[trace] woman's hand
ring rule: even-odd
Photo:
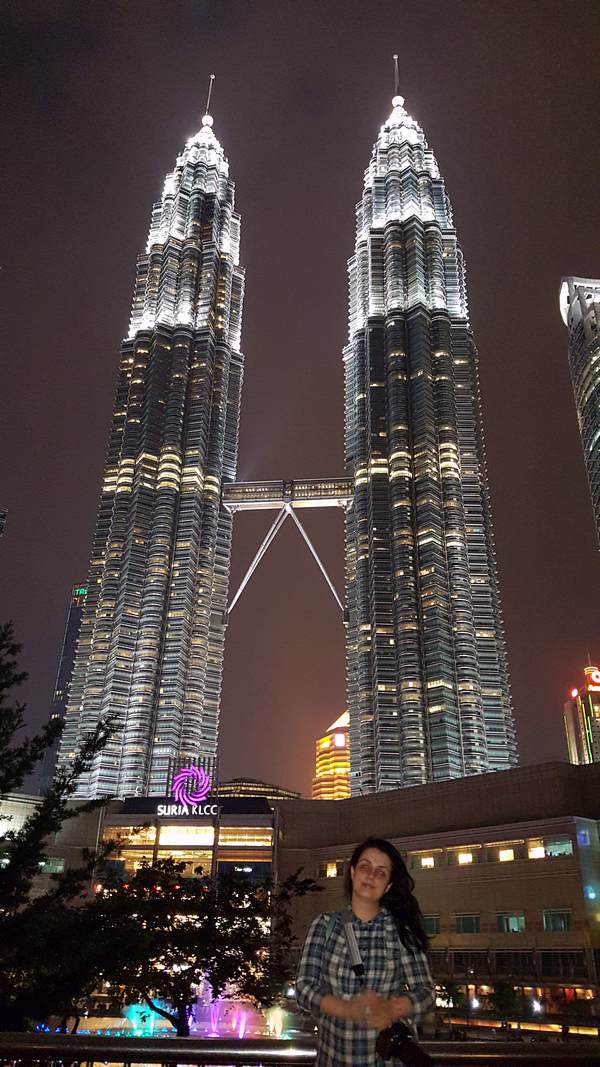
[[[352,998],[348,1003],[350,1010],[349,1016],[353,1021],[358,1022],[378,1031],[386,1028],[392,1024],[394,1016],[392,1002],[383,997],[372,990],[366,990]]]
[[[409,1018],[411,1018],[413,1013],[413,1002],[408,996],[402,995],[401,996],[390,999],[389,1004],[391,1005],[393,1014],[393,1021]]]

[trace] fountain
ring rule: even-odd
[[[271,1037],[281,1038],[284,1030],[284,1011],[278,1004],[266,1010],[266,1022],[268,1031]]]

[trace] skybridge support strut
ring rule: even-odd
[[[225,614],[224,622],[226,622],[246,586],[289,514],[290,515],[302,536],[326,581],[340,610],[344,617],[344,607],[330,578],[319,556],[303,526],[295,513],[292,504],[286,503],[280,510],[262,542]]]

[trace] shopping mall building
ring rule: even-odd
[[[475,997],[487,995],[496,980],[509,980],[548,1008],[563,1009],[577,1000],[590,1000],[598,994],[600,971],[600,763],[581,766],[553,762],[338,801],[283,799],[267,787],[259,797],[209,794],[199,804],[185,805],[168,798],[129,798],[68,821],[48,846],[48,861],[38,883],[41,891],[48,873],[80,863],[81,851],[108,839],[118,842],[116,862],[125,875],[144,860],[171,857],[183,862],[189,875],[199,866],[212,873],[235,868],[258,880],[269,874],[279,879],[300,868],[319,883],[323,891],[297,901],[296,928],[300,939],[314,914],[343,906],[343,871],[356,844],[371,834],[387,837],[400,849],[411,872],[431,940],[432,970],[440,983],[455,982]],[[0,833],[19,824],[36,803],[36,798],[15,795],[0,802]]]

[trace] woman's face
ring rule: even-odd
[[[373,902],[378,902],[390,886],[392,867],[391,859],[383,852],[376,848],[369,847],[362,852],[355,866],[350,868],[350,873],[352,885],[352,895]]]

